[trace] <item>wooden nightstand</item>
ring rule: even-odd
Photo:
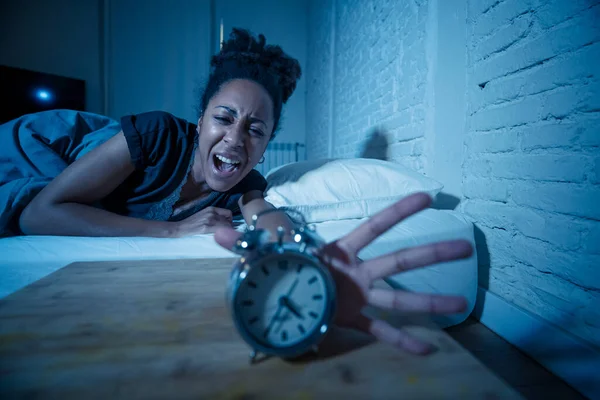
[[[427,357],[411,356],[357,332],[336,330],[331,333],[319,357],[292,362],[273,358],[251,365],[248,358],[249,349],[236,332],[226,306],[224,289],[234,259],[168,260],[105,262],[84,262],[71,264],[5,298],[0,301],[0,398],[18,397],[135,398],[285,398],[308,399],[313,398],[480,399],[497,399],[520,398],[518,394],[492,373],[443,331],[427,324],[411,328],[438,346],[439,351]]]

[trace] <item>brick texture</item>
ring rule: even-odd
[[[421,172],[424,166],[424,149],[422,141],[425,129],[425,94],[427,79],[427,64],[425,58],[425,37],[428,5],[426,1],[353,0],[336,3],[335,58],[332,63],[330,51],[331,29],[331,2],[311,1],[309,12],[309,57],[307,74],[309,81],[307,99],[307,141],[309,158],[327,157],[327,135],[329,124],[333,122],[333,157],[347,158],[362,156],[366,148],[373,155],[371,138],[374,131],[385,135],[388,147],[387,158]],[[335,79],[332,99],[329,77],[333,65]],[[334,106],[334,121],[328,121],[330,101]]]
[[[478,228],[477,240],[480,268],[480,285],[600,349],[600,141],[600,0],[466,0],[466,106],[462,176],[462,197],[459,208]],[[431,21],[435,19],[435,2],[358,0],[315,2],[311,1],[307,109],[309,158],[326,156],[328,128],[333,127],[333,157],[358,157],[374,129],[384,132],[388,140],[387,158],[423,172],[427,157],[444,157],[429,152],[431,137],[424,135],[432,104],[428,96],[435,91],[432,73],[445,65],[430,65],[438,59],[428,57]],[[330,54],[331,22],[335,21],[335,54]],[[333,105],[333,122],[329,118],[329,105]],[[442,135],[433,140],[444,141]]]
[[[308,23],[308,43],[307,64],[305,74],[307,81],[306,106],[306,155],[307,159],[315,159],[326,158],[328,153],[328,142],[330,123],[331,81],[331,71],[332,63],[331,44],[332,36],[331,32],[332,12],[332,0],[310,0],[309,4]]]
[[[597,310],[600,299],[600,191],[598,180],[600,134],[599,105],[600,31],[596,22],[600,19],[599,1],[553,0],[549,2],[509,0],[484,2],[469,0],[467,24],[468,39],[467,82],[467,129],[463,175],[463,201],[461,210],[482,230],[484,241],[478,245],[489,255],[489,260],[480,260],[480,284],[509,301],[559,326],[593,345],[600,347],[600,315]]]

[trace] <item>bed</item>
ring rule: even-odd
[[[4,297],[72,262],[86,261],[195,258],[219,258],[237,256],[215,243],[211,233],[189,237],[173,239],[141,238],[93,238],[45,236],[19,236],[0,239],[0,297]],[[455,211],[427,209],[397,225],[365,248],[359,255],[362,259],[369,259],[400,248],[449,239],[465,239],[473,241],[473,228],[471,223]],[[441,325],[448,326],[460,323],[471,311],[475,302],[477,262],[475,254],[468,259],[439,264],[422,269],[400,274],[392,278],[388,283],[416,291],[466,295],[470,307],[462,314],[438,319]],[[338,238],[363,222],[367,218],[326,221],[313,224],[321,236],[328,241]],[[243,224],[236,229],[245,229]]]
[[[235,257],[234,253],[221,248],[210,234],[174,239],[142,238],[107,238],[39,236],[19,236],[13,234],[19,212],[50,180],[64,169],[68,163],[79,158],[117,133],[120,127],[116,121],[95,114],[60,110],[30,115],[0,126],[0,234],[7,237],[0,238],[0,297],[4,297],[69,264],[78,261],[90,261]],[[268,186],[265,192],[267,201],[279,208],[300,212],[325,240],[331,241],[345,234],[388,205],[414,192],[426,192],[433,198],[444,188],[441,183],[395,162],[373,159],[355,158],[351,159],[323,159],[289,163],[271,169],[266,175]],[[399,224],[365,248],[358,256],[367,260],[400,248],[448,239],[467,239],[474,245],[472,223],[456,211],[427,209]],[[389,279],[388,283],[414,291],[463,295],[469,300],[469,308],[462,314],[439,320],[440,325],[447,326],[461,322],[473,310],[477,287],[477,270],[476,253],[468,259],[440,264],[402,274]]]

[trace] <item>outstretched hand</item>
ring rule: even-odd
[[[361,313],[366,305],[409,312],[422,312],[436,314],[458,313],[466,310],[467,304],[465,297],[425,294],[398,290],[374,288],[373,283],[377,280],[402,272],[441,262],[470,257],[473,250],[471,244],[465,240],[454,240],[440,242],[403,249],[364,261],[357,257],[358,253],[378,237],[406,218],[428,207],[431,202],[431,197],[423,193],[418,193],[406,197],[374,215],[365,222],[346,235],[322,247],[317,255],[324,265],[329,267],[335,281],[338,299],[335,325],[352,328],[371,334],[379,340],[393,345],[415,354],[427,354],[434,348],[400,328],[394,327],[382,320],[370,318]],[[215,241],[226,249],[231,249],[241,233],[229,228],[216,230]]]

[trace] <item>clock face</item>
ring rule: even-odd
[[[289,257],[282,258],[274,256],[259,264],[253,266],[239,288],[236,302],[237,314],[240,321],[250,335],[257,341],[268,347],[280,348],[294,346],[310,336],[317,330],[321,328],[328,310],[327,304],[329,300],[325,278],[321,269],[302,257]]]

